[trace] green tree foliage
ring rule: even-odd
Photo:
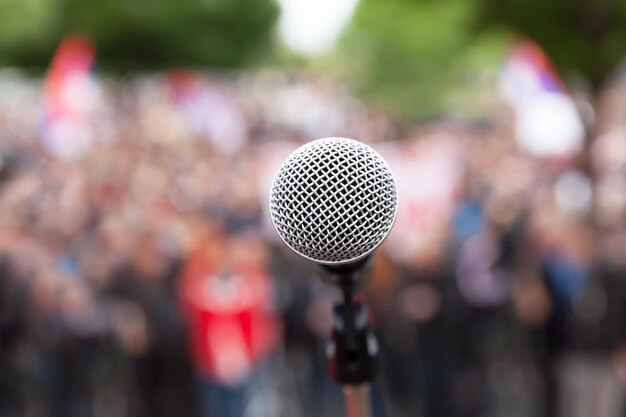
[[[516,36],[528,37],[543,47],[563,75],[575,73],[589,80],[594,87],[599,87],[604,78],[613,71],[626,52],[626,2],[611,0],[361,0],[353,20],[343,37],[337,57],[345,77],[361,93],[395,113],[416,118],[439,116],[450,109],[453,97],[472,89],[478,73],[489,64],[498,63],[510,39]]]
[[[99,60],[103,67],[117,70],[149,69],[171,66],[191,66],[236,67],[252,62],[270,47],[273,34],[273,27],[279,11],[273,0],[27,0],[0,0],[0,64],[34,67],[45,67],[60,40],[68,33],[78,32],[90,36],[97,44]]]
[[[461,92],[472,84],[471,79],[485,63],[495,62],[502,49],[504,36],[488,34],[479,36],[475,29],[476,0],[362,0],[351,23],[341,40],[337,56],[341,71],[357,91],[394,113],[404,116],[420,118],[437,116],[450,108],[451,94]]]
[[[562,73],[575,72],[585,76],[596,88],[624,57],[626,50],[626,2],[618,0],[480,0],[478,25],[482,28],[497,25],[505,26],[538,42],[553,60]]]

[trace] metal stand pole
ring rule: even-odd
[[[372,417],[371,405],[370,383],[374,376],[376,360],[378,353],[378,345],[375,337],[369,326],[369,315],[365,303],[355,300],[355,291],[360,279],[357,275],[363,272],[357,268],[349,270],[330,270],[334,274],[333,282],[340,286],[343,296],[342,302],[334,306],[332,336],[328,342],[326,352],[330,376],[343,387],[347,417]]]
[[[347,417],[372,417],[371,406],[370,383],[360,385],[347,385],[343,387],[344,396],[346,405]]]

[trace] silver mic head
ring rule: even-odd
[[[272,222],[281,239],[294,251],[304,257],[321,264],[330,266],[348,264],[366,257],[380,245],[391,230],[397,211],[397,194],[394,178],[386,161],[372,148],[356,140],[332,137],[315,140],[300,147],[285,160],[275,175],[271,189],[269,203]]]

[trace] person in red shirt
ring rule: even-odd
[[[183,306],[190,331],[192,355],[200,381],[200,391],[205,417],[213,416],[238,417],[243,414],[252,394],[255,371],[260,363],[277,345],[279,324],[271,307],[272,291],[271,280],[264,267],[265,251],[261,241],[253,232],[245,232],[229,237],[220,231],[206,232],[198,240],[198,244],[183,273],[180,291]]]

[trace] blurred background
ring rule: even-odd
[[[326,136],[346,136],[367,142],[386,157],[396,175],[400,204],[396,227],[376,256],[366,291],[382,352],[373,397],[375,417],[519,416],[606,417],[625,416],[626,343],[626,3],[599,0],[0,0],[0,417],[314,417],[344,416],[342,392],[327,376],[323,352],[337,290],[317,279],[312,266],[283,246],[268,221],[267,200],[272,173],[287,155],[306,141]]]

